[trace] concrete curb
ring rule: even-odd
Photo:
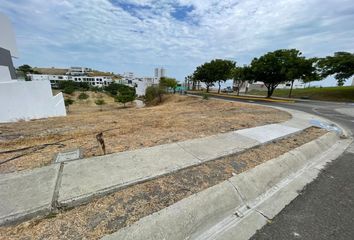
[[[185,239],[247,239],[264,225],[296,197],[301,189],[314,179],[327,162],[334,160],[341,154],[353,139],[340,140],[336,133],[330,132],[311,142],[305,144],[287,153],[247,171],[233,177],[226,181],[180,201],[160,211],[141,219],[129,227],[124,228],[113,234],[102,238],[106,240],[113,239],[170,239],[174,240]]]

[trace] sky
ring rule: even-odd
[[[58,67],[83,66],[116,73],[133,72],[138,76],[152,76],[154,67],[163,67],[167,69],[167,75],[182,80],[194,71],[197,66],[213,59],[218,58],[236,61],[238,65],[249,64],[252,59],[273,50],[288,48],[297,48],[307,57],[324,57],[338,51],[354,52],[354,0],[348,0],[145,0],[0,0],[0,11],[9,17],[14,26],[19,53],[19,58],[15,60],[15,65],[27,64],[39,67]],[[335,85],[335,80],[330,78],[318,83],[324,86]]]

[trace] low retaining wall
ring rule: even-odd
[[[301,189],[315,178],[326,162],[336,159],[352,141],[350,140],[340,140],[337,134],[330,132],[319,138],[274,159],[233,177],[226,181],[180,201],[160,211],[141,219],[132,225],[104,238],[105,240],[116,239],[128,240],[133,239],[169,239],[173,240],[188,239],[247,239],[254,234],[256,230],[266,224],[267,220],[272,218],[296,197]]]

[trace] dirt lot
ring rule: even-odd
[[[62,151],[79,147],[83,149],[85,157],[93,156],[102,154],[95,137],[99,132],[103,132],[106,148],[108,153],[118,152],[200,137],[233,130],[284,121],[290,118],[289,114],[274,109],[240,103],[211,100],[205,100],[184,96],[168,96],[162,105],[152,107],[138,108],[132,106],[125,108],[117,103],[110,97],[101,93],[90,93],[90,98],[86,100],[77,100],[78,93],[70,97],[76,101],[70,106],[69,116],[13,123],[0,124],[0,173],[4,173],[34,168],[50,164],[55,154]],[[107,104],[102,109],[93,102],[99,98],[103,98]]]
[[[141,218],[160,210],[182,199],[219,183],[229,178],[234,174],[237,174],[276,157],[317,138],[327,131],[316,128],[310,128],[293,136],[251,149],[240,154],[236,154],[182,170],[147,182],[135,185],[104,197],[98,198],[87,204],[68,210],[63,210],[57,214],[53,214],[43,219],[34,219],[14,226],[4,227],[0,227],[0,239],[98,239],[106,234],[114,232],[137,221]]]

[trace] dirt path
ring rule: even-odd
[[[0,173],[4,173],[39,167],[50,164],[55,154],[68,149],[83,148],[84,157],[88,157],[102,154],[95,137],[97,133],[104,131],[104,136],[107,152],[111,153],[124,151],[206,136],[229,131],[284,121],[290,118],[288,113],[269,108],[241,103],[212,100],[205,100],[184,96],[169,96],[163,104],[158,106],[145,108],[123,108],[113,101],[113,99],[104,94],[98,93],[90,93],[90,98],[86,100],[78,100],[73,96],[76,102],[72,105],[68,116],[23,122],[0,124]],[[96,98],[102,98],[107,102],[102,111],[93,103]],[[30,148],[17,151],[6,151],[30,147]],[[54,143],[61,141],[56,144],[43,146],[43,144]]]
[[[182,199],[219,183],[229,178],[234,174],[237,174],[276,157],[317,138],[325,133],[324,129],[310,128],[291,137],[273,142],[244,152],[215,160],[196,166],[181,170],[177,172],[143,183],[135,185],[104,197],[99,198],[85,205],[69,210],[63,210],[57,214],[49,216],[44,219],[36,219],[13,226],[0,228],[0,239],[98,239],[105,235],[116,231],[135,222],[141,218],[158,211]]]

